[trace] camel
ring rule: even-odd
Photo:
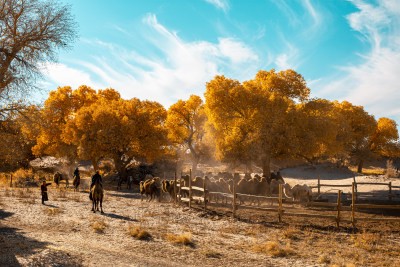
[[[96,210],[99,211],[99,203],[100,205],[101,213],[104,213],[102,209],[103,193],[103,189],[101,185],[99,180],[96,180],[96,181],[91,190],[92,200],[92,210],[95,214]]]
[[[64,178],[64,177],[61,173],[57,171],[54,175],[53,178],[53,180],[56,184],[58,188],[59,186],[59,184],[61,180],[65,180],[66,182],[66,187],[67,189],[69,185],[69,181],[67,177]]]

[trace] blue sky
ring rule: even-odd
[[[400,0],[162,0],[120,0],[116,1],[102,0],[62,0],[72,6],[72,11],[79,25],[79,39],[71,50],[61,52],[57,64],[48,65],[42,87],[46,89],[41,98],[46,99],[50,90],[54,90],[59,86],[70,86],[74,89],[83,84],[88,85],[95,89],[115,88],[126,99],[134,97],[158,101],[167,108],[179,99],[187,100],[191,93],[203,96],[206,83],[218,74],[241,81],[253,79],[258,70],[283,70],[291,68],[304,76],[314,97],[340,101],[346,100],[356,105],[363,105],[366,111],[378,118],[388,117],[400,122],[400,55]]]

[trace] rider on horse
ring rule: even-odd
[[[102,178],[100,174],[99,175],[99,171],[95,171],[97,172],[92,176],[91,181],[90,189],[89,194],[90,199],[92,200],[91,191],[93,186],[95,185],[96,181],[99,181],[100,186],[102,187]]]

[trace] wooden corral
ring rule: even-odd
[[[322,194],[320,188],[324,186],[337,187],[352,187],[352,200],[350,205],[343,205],[342,197],[342,191],[338,189],[336,203],[328,202],[305,202],[293,201],[284,197],[282,185],[279,185],[279,192],[278,196],[260,196],[237,193],[236,188],[238,184],[232,179],[232,193],[228,193],[209,191],[206,187],[205,179],[203,176],[203,187],[192,186],[192,176],[190,172],[189,186],[183,186],[183,182],[181,177],[179,184],[175,182],[175,203],[187,202],[190,208],[192,208],[192,201],[195,200],[203,205],[205,211],[207,208],[207,203],[210,203],[210,195],[220,195],[231,200],[232,216],[235,217],[237,209],[252,209],[262,211],[271,211],[276,212],[278,221],[282,222],[285,216],[309,217],[316,218],[324,218],[331,219],[336,222],[338,228],[341,222],[351,223],[355,229],[357,220],[390,221],[400,222],[400,218],[373,217],[356,217],[356,211],[360,209],[392,209],[400,210],[400,205],[357,204],[357,185],[367,184],[378,185],[387,185],[389,189],[388,197],[390,202],[392,199],[392,188],[400,188],[400,186],[392,186],[391,183],[358,183],[354,182],[350,185],[329,185],[321,184],[318,178],[318,185],[311,188],[318,188],[318,195]],[[328,215],[321,212],[314,213],[296,212],[296,208],[294,208],[294,204],[299,204],[308,207],[334,208],[335,215]],[[237,201],[238,196],[243,196],[247,198],[261,199],[265,201],[270,201],[271,206],[255,206],[239,204]],[[351,215],[349,219],[344,218],[342,211],[350,211]],[[193,191],[201,192],[203,196],[193,196]],[[188,192],[188,197],[182,196],[184,191]],[[273,206],[273,202],[277,202],[278,206]],[[292,205],[290,208],[288,205]],[[176,182],[176,174],[175,179]]]

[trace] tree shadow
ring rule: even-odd
[[[110,193],[110,190],[107,194],[107,195],[115,197],[119,197],[131,199],[140,199],[140,195],[139,192],[135,192],[129,191],[129,193],[125,193],[120,191],[118,191],[122,193]]]
[[[109,213],[105,213],[102,215],[110,218],[123,220],[133,222],[137,222],[137,220],[135,219],[129,218],[131,217],[122,216],[117,214]]]
[[[34,254],[36,253],[38,249],[42,249],[46,248],[49,243],[45,242],[41,242],[34,239],[28,238],[23,235],[18,228],[9,227],[5,226],[0,222],[0,266],[21,266],[16,257],[16,255],[22,256],[22,257]],[[8,217],[13,215],[13,213],[7,212],[0,209],[0,219],[4,219]]]
[[[45,204],[47,203],[41,205],[43,205],[43,206],[51,208],[58,208],[60,207],[50,204]]]

